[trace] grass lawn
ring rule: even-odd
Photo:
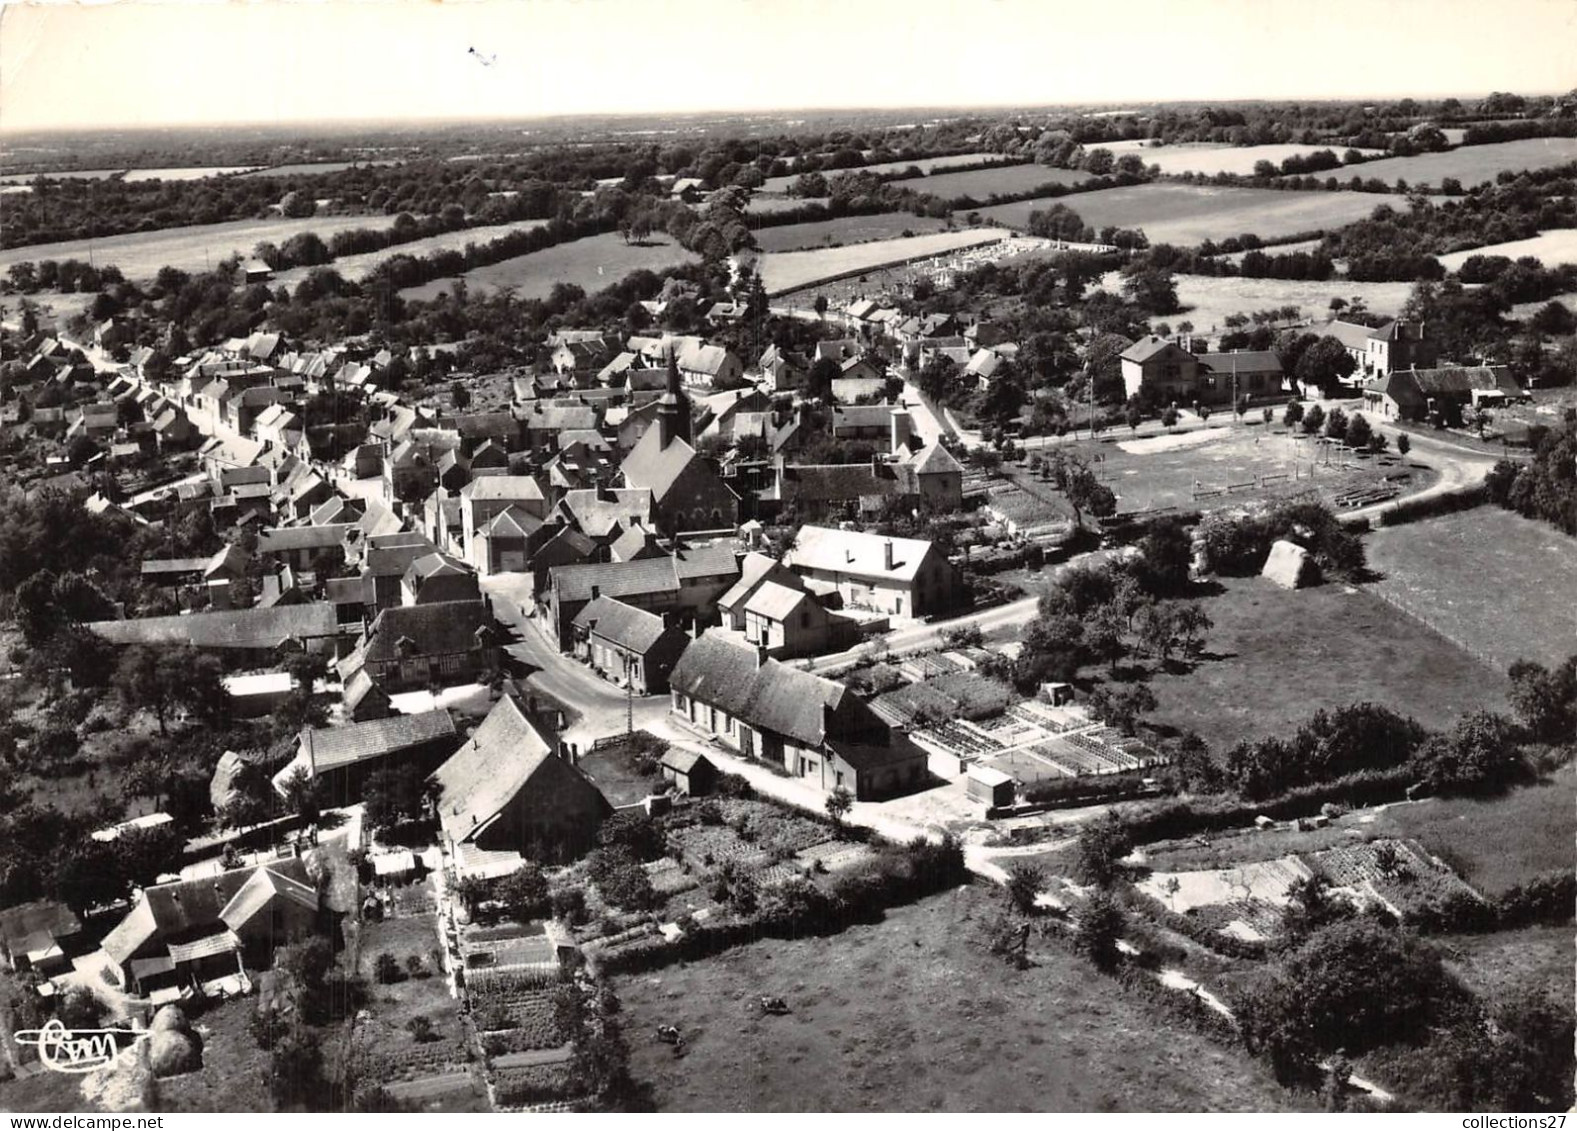
[[[1098,230],[1108,226],[1144,230],[1153,245],[1163,242],[1183,246],[1250,233],[1265,239],[1336,229],[1368,216],[1387,199],[1370,194],[1339,192],[1285,192],[1269,189],[1153,183],[1088,192],[1071,197],[1030,200],[981,209],[985,221],[1021,229],[1027,227],[1030,213],[1060,202],[1075,210],[1086,224]]]
[[[1531,238],[1480,247],[1475,249],[1438,256],[1438,260],[1449,271],[1457,271],[1468,258],[1475,255],[1504,256],[1514,260],[1526,256],[1536,257],[1547,267],[1568,263],[1577,263],[1577,231],[1569,229],[1558,229],[1541,233]]]
[[[979,228],[959,231],[940,231],[910,238],[886,239],[844,247],[816,247],[810,250],[769,252],[758,257],[758,269],[769,294],[779,294],[856,272],[873,271],[921,257],[942,254],[1002,239],[1011,233],[999,228]],[[907,226],[921,223],[920,218],[899,214]],[[761,238],[787,229],[762,229]],[[787,228],[804,229],[819,225],[792,225]],[[859,217],[852,220],[868,222],[879,218]]]
[[[910,213],[896,212],[873,215],[848,216],[827,220],[762,228],[755,232],[755,238],[762,251],[768,253],[837,246],[923,234],[946,229],[948,221],[944,218],[916,216]]]
[[[272,1111],[274,1106],[266,1079],[271,1054],[259,1048],[248,1030],[248,1022],[258,1003],[256,995],[225,1002],[194,1020],[194,1026],[204,1039],[203,1068],[198,1072],[158,1082],[160,1103],[166,1110],[193,1111]],[[325,1041],[338,1036],[338,1029],[323,1030]]]
[[[1448,152],[1389,158],[1356,166],[1335,175],[1349,177],[1355,173],[1367,180],[1373,177],[1389,184],[1400,178],[1406,180],[1410,186],[1425,184],[1438,187],[1443,178],[1455,177],[1468,189],[1495,178],[1501,171],[1537,170],[1577,160],[1577,138],[1535,138],[1459,148]]]
[[[1162,173],[1170,175],[1191,172],[1212,175],[1223,172],[1240,175],[1251,175],[1257,162],[1267,160],[1279,166],[1287,157],[1304,155],[1330,148],[1339,158],[1346,150],[1345,146],[1333,145],[1271,144],[1251,146],[1233,146],[1213,143],[1170,145],[1155,147],[1121,143],[1103,146],[1118,154],[1136,153],[1148,167],[1158,165]],[[1340,169],[1320,176],[1340,175]]]
[[[1572,598],[1577,592],[1577,542],[1549,525],[1491,506],[1377,531],[1367,539],[1371,568],[1384,578],[1373,587],[1380,596],[1425,622],[1469,652],[1501,671],[1521,657],[1554,666],[1577,651],[1577,619]]]
[[[278,217],[225,222],[217,224],[170,228],[99,238],[13,248],[0,252],[0,273],[17,262],[73,258],[92,261],[100,267],[113,263],[131,280],[151,279],[163,265],[194,273],[207,270],[232,253],[248,257],[259,242],[268,241],[281,244],[297,233],[314,232],[326,242],[337,232],[359,229],[381,230],[394,224],[394,216],[376,214],[355,216],[318,216],[302,219]]]
[[[1433,474],[1419,464],[1404,466],[1396,456],[1375,457],[1332,453],[1332,464],[1314,463],[1317,450],[1312,439],[1291,437],[1278,424],[1267,430],[1254,408],[1239,426],[1225,409],[1211,416],[1209,432],[1191,432],[1132,441],[1122,428],[1093,443],[1083,439],[1073,446],[1091,462],[1099,477],[1117,496],[1119,513],[1126,514],[1174,508],[1179,510],[1237,508],[1254,501],[1313,493],[1328,502],[1347,491],[1378,485],[1386,476],[1410,473],[1408,480],[1398,482],[1404,492],[1418,491],[1433,481]],[[1232,491],[1212,497],[1193,498],[1196,479],[1201,491]],[[1031,472],[1014,470],[1014,479],[1021,483],[1031,480]]]
[[[1018,973],[986,951],[981,936],[1003,907],[1000,891],[973,885],[893,911],[879,924],[855,926],[835,939],[764,940],[700,962],[617,980],[631,1042],[631,1071],[662,1111],[945,1111],[1286,1110],[1297,1102],[1238,1049],[1225,1048],[1168,1020],[1053,942],[1031,942],[1032,969]],[[659,1023],[678,1026],[690,1046],[682,1059],[650,1036]],[[785,996],[792,1014],[762,1017],[752,1004],[764,993]]]
[[[1370,593],[1335,583],[1298,591],[1284,590],[1264,578],[1223,578],[1223,593],[1201,602],[1215,625],[1206,635],[1207,658],[1189,673],[1154,675],[1149,684],[1159,703],[1151,718],[1158,724],[1197,731],[1219,756],[1239,740],[1288,734],[1318,710],[1366,700],[1415,717],[1426,727],[1443,728],[1474,708],[1505,709],[1506,682],[1499,672],[1479,662],[1424,625]]]
[[[639,245],[627,244],[619,233],[605,233],[538,251],[467,272],[463,277],[471,290],[482,292],[504,286],[513,287],[520,299],[545,298],[558,282],[578,286],[590,294],[613,285],[638,269],[658,271],[694,260],[695,256],[666,237],[656,236]],[[436,280],[422,286],[401,290],[402,298],[428,300],[451,289],[449,280]]]
[[[633,751],[620,748],[589,752],[579,758],[576,764],[588,776],[615,807],[638,803],[651,794],[661,792],[664,782],[660,772],[650,775],[642,775],[637,768]]]

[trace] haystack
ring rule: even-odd
[[[138,1044],[134,1052],[123,1054],[112,1064],[82,1076],[81,1093],[86,1104],[111,1112],[122,1113],[153,1111],[157,1106],[157,1091],[154,1074],[151,1069],[146,1042]]]
[[[200,1069],[203,1063],[201,1045],[195,1034],[173,1029],[162,1029],[154,1032],[148,1043],[148,1060],[155,1079],[180,1075]]]
[[[155,1013],[149,1025],[149,1030],[153,1032],[168,1031],[187,1033],[191,1032],[191,1024],[179,1006],[172,1003],[164,1006]]]
[[[1316,584],[1319,579],[1318,567],[1305,548],[1287,540],[1277,540],[1272,546],[1262,571],[1262,576],[1285,588],[1297,589]]]

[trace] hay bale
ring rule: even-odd
[[[195,1034],[171,1029],[155,1031],[148,1043],[148,1059],[154,1078],[165,1078],[199,1070],[202,1066],[201,1046]]]
[[[191,1024],[180,1007],[174,1003],[163,1006],[156,1012],[149,1025],[149,1030],[153,1032],[168,1031],[187,1033],[191,1032]]]
[[[1304,547],[1285,540],[1278,540],[1273,544],[1261,572],[1262,576],[1287,589],[1297,589],[1316,584],[1319,579],[1318,568]]]

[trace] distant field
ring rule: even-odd
[[[766,214],[794,210],[812,205],[827,205],[829,198],[825,197],[813,198],[805,198],[774,196],[765,196],[757,194],[750,201],[746,209],[747,213]]]
[[[911,235],[938,231],[946,228],[948,221],[944,218],[914,216],[910,213],[898,212],[863,216],[848,216],[827,220],[762,228],[755,231],[756,242],[763,252],[782,252],[898,238],[906,232]]]
[[[999,167],[933,175],[903,180],[899,184],[946,200],[964,196],[983,201],[994,194],[1007,195],[1033,191],[1048,185],[1074,185],[1091,179],[1091,174],[1083,171],[1053,168],[1037,164],[1017,164]]]
[[[905,172],[912,167],[918,167],[924,174],[961,165],[970,165],[985,161],[1009,162],[1013,159],[1004,155],[987,153],[966,154],[873,164],[861,167],[856,170],[820,170],[828,179],[840,173],[857,171],[885,175]],[[770,193],[786,192],[801,173],[793,173],[786,176],[767,178],[762,185],[762,191]]]
[[[1369,592],[1334,583],[1297,591],[1284,590],[1264,578],[1222,578],[1223,593],[1201,601],[1215,625],[1206,635],[1207,658],[1190,673],[1156,675],[1149,683],[1159,702],[1152,721],[1201,734],[1219,758],[1237,741],[1289,734],[1317,710],[1367,700],[1416,717],[1423,725],[1441,729],[1475,708],[1505,709],[1506,682],[1500,673],[1478,661],[1429,628]]]
[[[28,172],[7,174],[0,178],[0,184],[28,183],[40,176],[52,179],[81,179],[86,180],[107,178],[124,173],[124,168],[62,172]]]
[[[1325,320],[1330,300],[1338,296],[1348,301],[1362,295],[1369,309],[1379,312],[1399,312],[1410,294],[1412,284],[1403,282],[1358,282],[1335,278],[1326,282],[1185,275],[1174,276],[1180,303],[1186,312],[1159,319],[1175,327],[1180,320],[1190,320],[1198,332],[1209,333],[1221,326],[1228,315],[1291,306],[1300,307],[1309,318]],[[1115,273],[1103,279],[1103,286],[1115,293],[1120,290],[1121,280]]]
[[[1369,194],[1338,192],[1287,192],[1269,189],[1154,183],[1101,190],[1062,198],[1045,198],[983,208],[979,211],[986,221],[1020,229],[1027,227],[1030,213],[1060,202],[1072,208],[1090,226],[1098,230],[1108,226],[1144,230],[1153,245],[1162,242],[1185,246],[1251,233],[1265,239],[1339,228],[1369,216],[1384,200]]]
[[[233,166],[229,167],[189,167],[146,169],[111,169],[61,173],[45,173],[46,177],[58,179],[103,179],[119,175],[127,182],[155,180],[176,181],[196,180],[212,176],[232,175],[253,170],[256,166]],[[33,173],[9,174],[0,178],[0,184],[30,183],[39,174]]]
[[[1313,252],[1323,243],[1322,239],[1316,238],[1289,243],[1273,245],[1260,250],[1268,254],[1289,254],[1297,252]],[[1217,255],[1213,258],[1221,261],[1240,264],[1248,251]]]
[[[1332,145],[1273,144],[1241,147],[1186,144],[1177,146],[1110,148],[1119,153],[1136,153],[1149,166],[1159,166],[1162,173],[1170,175],[1190,172],[1211,175],[1223,173],[1251,176],[1258,161],[1267,160],[1279,167],[1281,162],[1289,157],[1301,156],[1329,148],[1340,157],[1347,147]],[[1337,170],[1320,176],[1339,175]]]
[[[1466,188],[1494,179],[1502,171],[1536,170],[1577,160],[1577,138],[1535,138],[1454,149],[1446,152],[1384,159],[1354,167],[1348,175],[1356,174],[1366,179],[1374,177],[1388,183],[1404,178],[1410,185],[1425,184],[1438,187],[1443,178],[1454,177]]]
[[[282,243],[294,234],[313,231],[325,240],[340,231],[359,229],[382,229],[391,226],[396,217],[375,214],[356,216],[318,216],[302,219],[275,217],[126,234],[91,240],[78,240],[0,250],[0,272],[17,262],[72,258],[92,261],[99,267],[114,263],[130,279],[151,278],[164,265],[190,272],[203,271],[231,254],[250,255],[258,242]]]
[[[1547,267],[1568,263],[1577,263],[1577,229],[1557,229],[1541,233],[1531,238],[1486,246],[1436,257],[1448,271],[1457,271],[1468,258],[1477,255],[1505,256],[1514,260],[1524,256],[1535,256]]]
[[[875,270],[885,265],[929,255],[936,255],[1002,239],[1011,234],[1001,229],[982,228],[879,241],[848,246],[763,254],[758,261],[758,269],[768,293],[775,294],[795,290],[823,280],[854,272]]]
[[[833,939],[764,940],[701,960],[615,981],[631,1046],[631,1076],[648,1087],[657,1111],[1277,1111],[1297,1108],[1298,1096],[1275,1085],[1268,1071],[1238,1047],[1218,1044],[1177,1023],[1061,947],[1037,936],[1029,942],[1030,969],[1016,972],[986,951],[982,939],[1004,904],[1000,891],[974,885],[890,911],[880,923],[856,925]],[[678,1027],[688,1043],[682,1059],[650,1035],[661,1023]],[[752,1007],[764,993],[785,997],[791,1013],[765,1017]]]
[[[1439,937],[1431,940],[1448,956],[1448,966],[1455,971],[1475,990],[1502,1001],[1512,994],[1531,989],[1541,990],[1553,998],[1569,1002],[1571,998],[1574,957],[1573,935],[1570,927],[1540,926],[1478,935],[1460,935]]]
[[[1554,665],[1577,652],[1577,541],[1542,523],[1488,505],[1475,510],[1374,532],[1368,539],[1370,566],[1384,578],[1373,587],[1378,593],[1502,671],[1519,657]]]
[[[352,162],[299,163],[254,169],[245,174],[251,176],[295,176],[333,173],[353,168],[380,166],[391,166],[400,163],[394,160],[363,160]]]
[[[545,220],[529,220],[507,224],[484,226],[446,233],[394,246],[383,250],[340,257],[329,265],[348,280],[359,281],[371,273],[378,263],[397,254],[419,257],[443,250],[461,250],[468,244],[482,245],[513,231],[529,230],[546,224]],[[307,275],[311,268],[296,268],[275,274],[274,285],[293,287]]]
[[[470,288],[480,291],[507,286],[515,289],[520,298],[545,298],[558,282],[579,286],[589,294],[614,284],[638,269],[657,271],[695,260],[695,256],[678,245],[658,236],[642,245],[628,245],[618,233],[608,233],[563,244],[468,272],[463,277]],[[400,292],[403,298],[429,300],[449,290],[449,280],[439,280]]]

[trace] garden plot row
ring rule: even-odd
[[[1415,908],[1451,897],[1480,898],[1475,890],[1445,865],[1410,842],[1401,840],[1378,840],[1369,843],[1339,846],[1313,854],[1309,860],[1334,886],[1352,889],[1360,895],[1386,904],[1402,915]]]

